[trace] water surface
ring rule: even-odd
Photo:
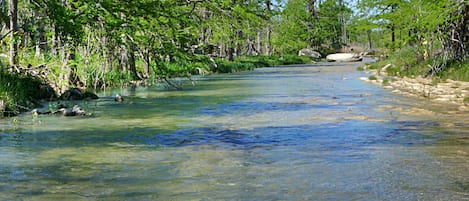
[[[101,93],[102,99],[90,102],[77,102],[93,115],[88,117],[34,116],[28,115],[0,120],[0,200],[468,200],[469,190],[469,114],[457,112],[457,106],[443,105],[423,99],[413,99],[397,96],[377,86],[361,82],[357,78],[366,74],[355,70],[359,63],[319,63],[317,64],[258,69],[254,71],[226,75],[213,75],[197,78],[195,86],[188,85],[181,91],[163,90],[157,87],[120,89]],[[115,103],[111,96],[118,92],[125,96],[125,103]]]

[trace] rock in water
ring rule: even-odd
[[[361,55],[352,53],[337,53],[335,54],[331,54],[326,56],[326,60],[330,62],[351,62],[362,61],[363,59],[363,57]]]
[[[69,109],[71,108],[60,108],[58,111],[62,113],[65,116],[82,116],[86,114],[84,110],[77,105],[74,105],[73,108]]]
[[[121,95],[117,94],[116,94],[114,99],[116,102],[120,102],[124,101],[123,97]]]
[[[82,98],[86,100],[92,100],[99,99],[99,97],[95,94],[91,92],[85,92],[82,94]]]

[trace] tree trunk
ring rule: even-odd
[[[142,53],[142,55],[144,63],[144,73],[143,77],[146,78],[150,78],[150,65],[151,63],[150,54],[148,49],[145,49]]]
[[[464,57],[464,59],[467,59],[467,53],[469,50],[469,5],[467,2],[464,6],[463,23],[462,22],[463,28],[462,27],[463,34],[463,43],[465,47],[466,53],[466,54]]]
[[[18,5],[18,1],[16,0],[10,0],[9,5],[10,26],[10,61],[10,65],[14,66],[18,64],[18,43],[16,38],[17,32],[17,23],[18,13],[17,9]]]
[[[342,43],[343,45],[347,45],[348,44],[347,37],[347,33],[345,19],[343,9],[343,0],[338,0],[339,8],[340,8],[339,15],[341,25],[342,39]]]
[[[266,36],[265,47],[266,45],[265,52],[266,50],[265,55],[271,55],[272,52],[271,47],[271,40],[272,28],[270,23],[271,11],[271,1],[269,0],[267,0],[266,3],[268,23],[267,25]]]
[[[51,46],[51,53],[53,56],[57,56],[58,54],[59,45],[58,38],[58,31],[56,27],[54,25],[54,34],[52,35],[51,42],[52,43]]]
[[[372,46],[372,39],[371,35],[372,31],[370,30],[368,30],[367,33],[368,43],[370,51],[373,47]]]
[[[393,23],[391,26],[391,41],[393,45],[395,41],[395,27]]]
[[[234,61],[234,55],[235,51],[234,48],[230,47],[228,48],[227,59],[229,61]]]
[[[312,19],[316,17],[316,13],[317,13],[315,8],[316,0],[309,0],[308,10],[310,14],[310,18]],[[340,2],[340,0],[338,1]],[[340,3],[338,4],[340,5]]]
[[[136,65],[135,51],[134,44],[130,44],[129,53],[129,70],[130,70],[134,80],[139,80],[140,78],[137,72]]]
[[[263,51],[262,52],[261,39],[261,32],[259,29],[257,32],[257,40],[256,38],[257,42],[257,54],[260,55],[261,55]]]
[[[271,39],[272,29],[270,23],[267,27],[266,40],[266,51],[265,55],[271,55],[272,53],[271,43]]]

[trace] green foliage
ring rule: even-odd
[[[432,61],[423,61],[422,56],[421,50],[417,48],[410,47],[398,50],[385,59],[380,60],[374,63],[370,64],[369,69],[380,69],[389,64],[393,65],[385,70],[390,75],[395,75],[406,76],[422,74],[426,73],[429,69],[428,66]]]
[[[5,114],[10,115],[15,113],[21,110],[34,106],[33,101],[38,100],[41,94],[39,93],[41,84],[42,84],[40,80],[26,76],[17,74],[8,73],[2,68],[0,71],[0,100],[2,100],[11,114]],[[1,113],[0,116],[4,116]]]
[[[377,80],[377,77],[373,75],[372,75],[367,78],[370,80]]]
[[[457,1],[451,0],[441,0],[437,1],[431,0],[410,0],[406,1],[400,0],[363,0],[358,3],[359,13],[354,19],[352,29],[357,40],[366,41],[372,44],[376,47],[386,47],[390,49],[395,50],[409,46],[421,46],[425,40],[428,46],[438,46],[439,38],[448,33],[440,33],[438,30],[445,26],[455,17],[454,12],[458,5]]]
[[[390,82],[391,81],[387,78],[383,79],[382,85],[383,84],[384,85],[388,85]]]
[[[301,49],[310,46],[318,46],[325,45],[334,48],[340,48],[344,42],[340,39],[343,34],[342,23],[351,16],[351,9],[344,5],[340,5],[334,0],[326,0],[315,6],[316,13],[311,13],[311,10],[305,9],[309,7],[311,1],[303,0],[289,0],[286,4],[285,8],[282,12],[280,18],[275,27],[274,44],[279,52],[290,54],[296,54]]]
[[[248,70],[252,70],[255,68],[270,67],[275,66],[295,64],[302,64],[307,63],[311,61],[311,59],[307,57],[302,57],[294,55],[285,55],[281,56],[275,55],[269,56],[250,56],[237,58],[234,62],[227,61],[222,59],[217,59],[216,62],[218,67],[215,72],[224,73],[230,73]]]

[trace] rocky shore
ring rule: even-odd
[[[456,81],[452,80],[445,80],[444,82],[436,83],[430,78],[424,78],[420,76],[416,77],[402,77],[390,76],[386,73],[386,69],[392,65],[390,63],[382,68],[377,70],[368,69],[364,68],[366,72],[371,75],[368,77],[361,77],[360,80],[374,84],[383,86],[383,88],[388,89],[397,94],[410,97],[424,98],[443,103],[459,105],[458,106],[459,111],[469,111],[469,82]]]

